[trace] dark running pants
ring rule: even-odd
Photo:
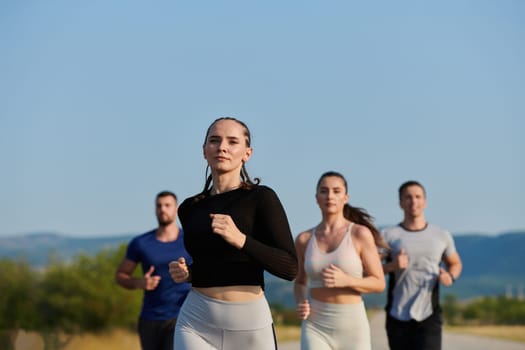
[[[175,324],[176,324],[176,319],[164,320],[149,320],[139,319],[138,327],[138,331],[142,350],[173,350],[173,340]]]
[[[386,328],[390,350],[441,350],[442,342],[442,323],[441,312],[437,311],[425,320],[419,322],[414,320],[406,321],[400,321],[387,314],[386,324]]]

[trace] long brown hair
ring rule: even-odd
[[[374,218],[363,208],[355,207],[351,206],[349,203],[345,203],[343,210],[343,214],[345,218],[353,222],[367,227],[371,232],[373,236],[375,244],[379,248],[384,248],[389,249],[389,247],[380,234],[378,230],[373,223]],[[343,181],[346,193],[348,193],[348,186],[347,181],[344,176],[340,173],[335,171],[329,171],[322,174],[317,183],[317,190],[320,185],[322,180],[327,177],[338,177]]]
[[[205,137],[204,141],[203,146],[206,144],[209,134],[213,126],[218,122],[224,120],[230,120],[235,122],[242,126],[244,133],[246,145],[247,147],[251,147],[251,134],[249,129],[245,123],[235,118],[231,117],[220,117],[213,121],[208,128]],[[260,180],[261,179],[257,178],[251,179],[248,173],[244,161],[241,168],[240,176],[242,185],[240,186],[243,188],[250,188],[254,186],[259,184]],[[207,165],[205,175],[205,184],[203,189],[196,199],[200,199],[208,195],[212,187],[212,175],[208,173],[209,167]]]

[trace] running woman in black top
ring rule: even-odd
[[[203,147],[204,156],[211,171],[202,192],[185,200],[179,208],[179,217],[185,233],[185,245],[193,260],[192,266],[188,266],[183,258],[170,263],[170,274],[176,282],[191,281],[192,288],[179,314],[175,331],[175,349],[231,349],[272,350],[277,348],[270,309],[264,294],[264,270],[289,281],[295,278],[298,266],[294,244],[287,217],[280,200],[270,187],[259,185],[259,179],[251,180],[244,165],[252,155],[250,133],[245,123],[230,117],[215,120],[208,128]]]

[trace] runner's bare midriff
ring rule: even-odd
[[[228,286],[218,287],[198,288],[194,287],[195,290],[211,298],[212,298],[224,301],[234,302],[238,302],[255,300],[263,296],[263,292],[260,286],[247,286],[244,285],[240,286]]]
[[[349,304],[358,303],[362,301],[361,294],[352,289],[348,288],[311,288],[310,293],[311,297],[316,300],[327,303],[340,304]]]

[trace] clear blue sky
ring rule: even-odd
[[[154,195],[161,190],[170,189],[182,199],[203,189],[205,165],[201,147],[207,126],[218,116],[234,116],[246,122],[252,131],[254,154],[247,166],[251,176],[274,188],[285,205],[294,235],[318,223],[321,217],[314,198],[316,181],[323,171],[338,170],[348,178],[351,204],[368,209],[380,226],[398,223],[402,216],[397,199],[397,188],[404,180],[419,179],[428,189],[427,219],[457,234],[475,232],[493,234],[525,228],[525,1],[519,1],[332,1],[21,1],[7,0],[0,7],[0,236],[43,231],[78,236],[100,236],[143,232],[155,226]]]

